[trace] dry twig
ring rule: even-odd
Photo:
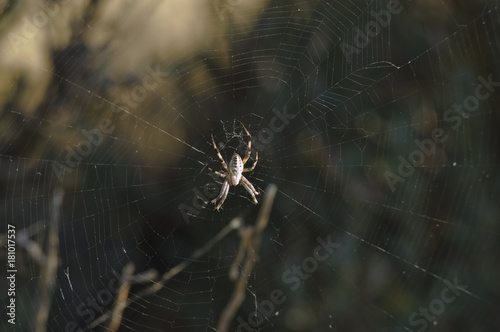
[[[64,193],[62,189],[58,188],[54,193],[51,208],[51,214],[48,232],[48,239],[46,259],[46,263],[43,267],[41,273],[41,279],[39,280],[38,287],[40,291],[40,304],[36,315],[34,324],[37,332],[42,332],[46,331],[46,326],[56,282],[56,274],[58,266],[58,258],[59,242],[58,231],[61,205],[63,200]]]
[[[167,282],[169,280],[189,266],[197,259],[209,251],[211,247],[224,238],[231,230],[240,228],[242,222],[241,218],[235,218],[204,246],[193,253],[188,260],[186,260],[176,266],[165,273],[160,280],[154,283],[154,284],[131,296],[121,308],[122,312],[127,307],[136,301],[146,296],[152,295],[161,289]],[[97,326],[107,321],[113,314],[109,311],[92,321],[86,330],[91,330]],[[128,278],[134,278],[133,276]]]
[[[45,220],[40,220],[35,222],[29,226],[21,230],[18,230],[16,236],[16,246],[25,249],[30,258],[38,264],[41,265],[45,264],[47,258],[44,253],[42,248],[39,243],[29,238],[39,233],[45,229]],[[7,234],[3,233],[0,236],[0,247],[7,247]]]
[[[113,331],[117,331],[121,323],[122,318],[124,309],[126,308],[126,304],[128,297],[131,285],[130,279],[133,274],[135,270],[135,265],[132,263],[128,263],[124,268],[122,274],[122,281],[114,307],[111,317],[111,320],[108,326],[109,330]]]
[[[236,282],[231,299],[222,313],[218,325],[217,330],[221,332],[228,331],[230,324],[245,298],[246,287],[250,276],[258,259],[258,252],[261,244],[262,234],[268,223],[270,214],[277,188],[274,184],[268,186],[265,192],[262,205],[255,225],[242,228],[239,233],[241,240],[239,251],[231,267],[230,274],[230,278],[237,276],[237,269],[241,262],[243,262],[243,266],[240,277]],[[246,255],[245,261],[243,261]]]

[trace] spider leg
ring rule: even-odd
[[[214,170],[209,167],[209,170],[215,174],[223,178],[225,178],[227,174],[217,171]]]
[[[255,189],[253,185],[243,176],[242,177],[240,181],[242,182],[240,182],[250,195],[252,196],[254,205],[255,204],[258,204],[258,202],[255,196],[259,194]]]
[[[212,203],[216,203],[216,201],[220,199],[219,203],[216,207],[216,208],[214,209],[219,210],[222,205],[227,197],[229,190],[230,185],[229,184],[228,180],[226,179],[224,182],[219,195],[216,199],[212,200]]]
[[[221,154],[215,143],[213,136],[213,134],[211,135],[212,139],[213,146],[216,151],[218,156],[221,161],[223,167],[226,171],[230,171],[228,169],[228,167]]]
[[[219,199],[221,199],[224,194],[224,193],[229,187],[229,183],[227,177],[226,179],[223,183],[221,187],[221,189],[218,196],[214,199],[210,202],[212,203],[216,203]]]
[[[244,176],[243,175],[240,181],[244,182],[252,191],[255,195],[259,195],[260,194],[254,187],[250,181]]]
[[[224,191],[226,183],[228,184],[227,178],[225,182],[223,182],[223,183],[220,190],[219,195],[218,197],[210,201],[206,201],[201,197],[198,195],[197,194],[197,198],[201,200],[206,205],[213,204],[211,203],[215,204],[215,203],[222,195]],[[211,170],[214,172],[214,173],[220,176],[223,176],[223,174],[219,172]],[[229,188],[229,185],[228,186]]]
[[[242,161],[243,165],[246,163],[249,158],[251,154],[251,137],[252,137],[244,125],[240,122],[242,126],[246,133],[250,138],[248,142],[247,148],[247,152],[245,156]]]
[[[255,161],[252,167],[248,168],[246,168],[242,171],[244,172],[248,172],[254,170],[255,166],[256,167],[258,160],[258,151],[256,154]]]

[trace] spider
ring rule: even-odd
[[[244,168],[245,163],[249,160],[251,153],[251,135],[242,123],[242,126],[246,133],[250,138],[247,147],[247,152],[243,160],[238,153],[234,153],[230,161],[228,166],[224,160],[216,144],[212,133],[212,140],[213,146],[217,153],[222,165],[226,172],[220,172],[210,169],[213,172],[217,175],[225,179],[222,185],[219,195],[210,202],[205,202],[215,204],[219,201],[215,208],[217,211],[222,206],[227,197],[230,186],[236,186],[240,183],[252,197],[254,204],[258,204],[256,197],[259,193],[250,182],[241,173],[253,171],[258,161],[258,151],[256,154],[255,161],[251,168]]]

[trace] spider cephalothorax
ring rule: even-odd
[[[215,204],[218,200],[219,202],[214,209],[219,210],[227,197],[230,186],[242,185],[252,197],[254,205],[258,203],[258,202],[255,196],[260,194],[249,181],[245,177],[242,173],[252,171],[256,166],[258,159],[258,151],[256,154],[255,161],[252,167],[248,168],[244,168],[245,163],[249,160],[251,153],[251,135],[242,123],[243,128],[248,136],[250,137],[247,148],[247,153],[243,159],[235,152],[232,157],[228,165],[227,165],[218,149],[212,134],[212,140],[213,146],[217,153],[222,165],[226,172],[212,171],[217,175],[225,179],[223,183],[218,197],[209,202]]]

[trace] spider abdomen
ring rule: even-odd
[[[242,160],[240,156],[236,153],[234,153],[232,157],[228,166],[229,170],[229,172],[228,176],[230,185],[234,185],[232,186],[238,185],[242,176],[243,168],[244,168]]]

